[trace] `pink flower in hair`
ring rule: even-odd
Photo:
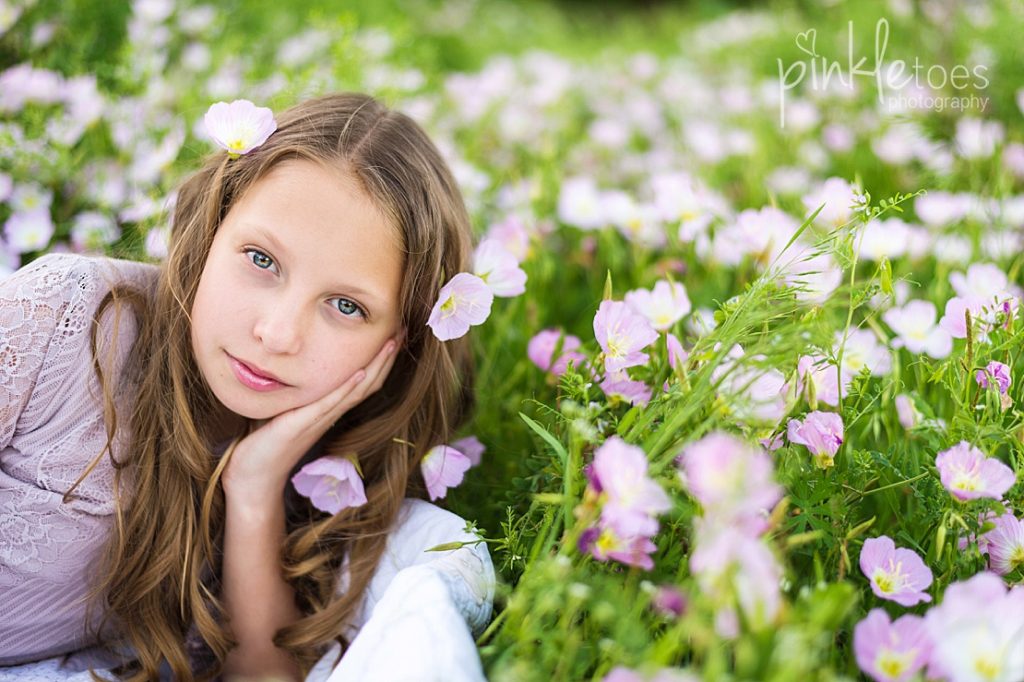
[[[277,127],[272,111],[268,108],[255,106],[251,101],[240,99],[230,103],[218,102],[210,106],[204,117],[204,122],[207,132],[217,145],[226,150],[232,159],[251,151],[264,143]]]
[[[297,492],[308,498],[317,509],[334,514],[347,507],[357,507],[367,503],[363,483],[354,461],[347,457],[335,457],[327,456],[315,460],[306,464],[292,477],[291,481]]]

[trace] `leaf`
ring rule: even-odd
[[[557,439],[540,424],[521,412],[518,412],[519,416],[525,421],[528,426],[551,446],[560,459],[563,466],[566,466],[568,458],[566,449],[558,439]]]

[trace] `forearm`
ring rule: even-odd
[[[303,613],[294,604],[294,591],[280,573],[279,552],[286,530],[283,502],[279,501],[273,504],[234,502],[227,497],[223,568],[223,596],[233,632],[240,644],[229,652],[224,667],[225,680],[235,676],[264,678],[274,676],[289,680],[301,680],[298,663],[284,650],[273,646],[272,637],[277,630],[300,619]]]

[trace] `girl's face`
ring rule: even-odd
[[[200,280],[192,311],[192,346],[199,368],[217,398],[231,414],[262,421],[325,396],[370,362],[386,341],[399,331],[400,311],[398,300],[403,262],[398,232],[378,210],[353,178],[305,160],[289,160],[274,167],[236,202],[217,231]],[[250,371],[277,378],[273,382],[252,377]]]

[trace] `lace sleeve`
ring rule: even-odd
[[[360,629],[339,664],[332,670],[328,667],[338,652],[337,644],[323,657],[307,678],[308,682],[377,679],[458,682],[477,682],[485,679],[474,638],[483,631],[491,617],[495,586],[495,574],[488,550],[483,542],[440,551],[425,551],[435,546],[456,542],[470,542],[479,538],[465,530],[466,522],[457,515],[422,500],[406,499],[400,524],[389,535],[385,556],[371,582],[355,625]]]
[[[68,286],[69,262],[72,257],[62,254],[48,254],[0,280],[0,453],[9,445],[23,411],[36,389],[43,365],[55,335],[68,334],[67,311],[79,299]]]

